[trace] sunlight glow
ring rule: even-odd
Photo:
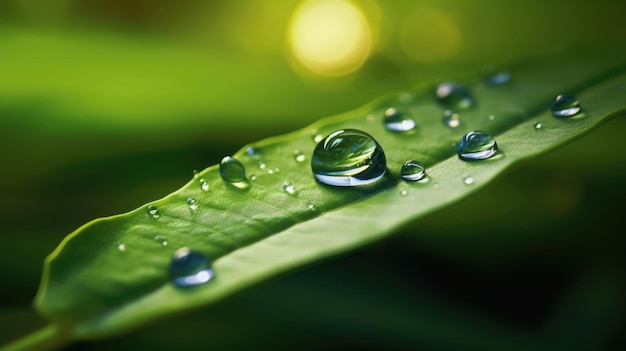
[[[288,34],[288,42],[290,51],[299,64],[314,74],[325,76],[341,76],[353,72],[363,65],[370,53],[372,44],[372,36],[370,26],[362,11],[348,0],[309,0],[302,3],[296,10],[292,16]]]

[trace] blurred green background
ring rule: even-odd
[[[126,212],[177,189],[190,178],[193,170],[208,167],[247,143],[303,127],[320,118],[353,109],[384,93],[406,90],[425,82],[476,76],[486,64],[509,63],[572,44],[626,38],[623,0],[577,1],[374,1],[221,1],[107,0],[73,1],[7,0],[0,2],[0,144],[2,159],[0,218],[3,224],[0,239],[0,345],[44,325],[31,307],[44,259],[68,233],[91,219]],[[447,350],[533,348],[535,341],[564,349],[620,349],[624,345],[625,242],[621,234],[626,164],[622,149],[626,125],[620,117],[567,147],[513,169],[480,194],[404,229],[398,236],[362,250],[289,273],[228,299],[223,304],[111,340],[75,345],[70,349],[152,348],[217,349],[336,349],[343,348]]]

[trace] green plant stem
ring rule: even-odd
[[[70,342],[69,335],[66,330],[55,325],[49,325],[45,327],[27,335],[9,344],[3,346],[0,351],[24,351],[31,350],[42,351],[59,349]]]

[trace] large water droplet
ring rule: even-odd
[[[436,96],[438,100],[443,106],[456,110],[461,110],[469,108],[474,105],[474,100],[470,93],[469,89],[462,85],[455,83],[450,82],[446,82],[439,85],[436,90]]]
[[[454,128],[458,127],[460,124],[460,115],[452,110],[445,110],[442,116],[442,120],[443,124],[449,127]]]
[[[187,203],[189,208],[194,211],[198,209],[198,204],[196,199],[192,198],[188,198]]]
[[[570,117],[575,115],[579,113],[581,109],[579,101],[573,96],[567,95],[558,95],[552,103],[551,108],[553,116],[560,117]]]
[[[401,175],[403,179],[413,181],[417,181],[423,179],[426,175],[425,168],[422,163],[413,160],[409,160],[402,165],[401,171]]]
[[[391,131],[398,132],[408,132],[414,130],[416,124],[413,118],[412,118],[404,112],[399,111],[394,108],[388,108],[385,112],[383,122],[386,129]]]
[[[213,278],[214,272],[211,267],[210,261],[202,254],[188,249],[185,247],[176,251],[173,256],[169,269],[170,278],[173,284],[180,287],[185,287],[196,286],[207,282]]]
[[[284,181],[284,182],[282,185],[282,190],[289,194],[293,194],[295,193],[295,189],[292,183],[288,181]]]
[[[315,178],[322,183],[335,186],[352,186],[368,184],[382,178],[386,171],[386,158],[382,148],[375,139],[368,134],[359,130],[350,129],[336,131],[330,134],[316,146],[311,159],[311,166]]]
[[[160,213],[157,207],[152,205],[147,207],[147,213],[155,219],[160,217]]]
[[[225,156],[220,163],[220,168],[219,168],[222,179],[230,183],[234,183],[243,182],[246,180],[245,172],[245,168],[243,164],[238,160],[229,156]]]
[[[457,153],[459,158],[466,160],[481,160],[489,158],[495,155],[498,150],[496,140],[489,134],[482,131],[471,131],[462,137],[457,147]]]

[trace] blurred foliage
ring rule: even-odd
[[[42,260],[66,234],[93,218],[125,212],[176,189],[191,176],[191,171],[214,164],[246,143],[299,128],[319,118],[352,109],[385,92],[407,89],[418,83],[462,76],[488,63],[504,63],[571,43],[626,38],[623,0],[576,1],[357,1],[373,29],[376,43],[368,60],[356,73],[334,79],[306,76],[294,69],[286,42],[288,21],[300,1],[195,1],[102,0],[80,1],[7,0],[0,3],[0,142],[3,163],[0,190],[3,233],[0,237],[0,278],[4,283],[0,295],[1,344],[45,324],[30,308],[40,277]],[[79,345],[74,348],[134,347],[138,344],[195,346],[215,342],[218,348],[256,346],[255,341],[282,348],[306,345],[336,348],[346,345],[376,348],[407,345],[429,349],[452,349],[456,346],[425,345],[395,331],[401,320],[387,328],[376,322],[376,312],[363,322],[340,318],[332,311],[348,316],[380,302],[405,301],[370,280],[380,294],[362,304],[346,305],[353,295],[368,296],[361,281],[346,281],[337,270],[347,264],[345,276],[375,266],[401,284],[418,282],[406,295],[422,287],[443,298],[489,316],[494,310],[507,323],[522,321],[523,328],[533,330],[561,306],[577,302],[573,286],[592,287],[585,316],[603,313],[603,301],[623,317],[623,306],[611,298],[610,283],[624,281],[624,242],[615,228],[620,228],[626,170],[621,148],[624,123],[619,119],[568,147],[520,167],[484,193],[412,227],[396,240],[271,281],[220,306],[107,343]],[[438,32],[401,34],[409,17],[422,8],[434,9],[434,23],[451,23],[460,37],[456,52],[437,62],[415,62],[403,47],[412,38],[427,50],[437,42]],[[563,335],[557,344],[569,349],[584,349],[584,344],[567,344],[577,336],[592,335],[592,322],[581,322],[578,335]],[[310,310],[302,311],[287,299],[294,291],[288,287],[298,287],[300,301],[311,301]],[[618,349],[625,343],[607,326],[608,349]],[[315,290],[315,282],[334,276],[339,287]],[[585,284],[586,271],[601,272],[600,283]],[[240,337],[242,329],[257,336],[247,345]],[[574,205],[564,207],[559,199],[570,197]],[[207,325],[221,332],[207,337]],[[453,240],[440,233],[459,233]],[[268,305],[278,306],[272,313],[263,307]],[[169,339],[168,330],[179,337]]]

